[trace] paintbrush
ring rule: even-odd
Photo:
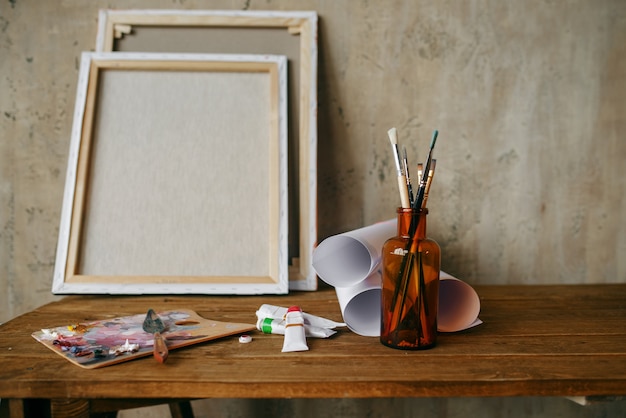
[[[418,191],[417,197],[413,203],[413,209],[419,209],[423,208],[423,204],[425,189],[426,189],[427,179],[429,173],[432,160],[432,156],[434,147],[438,136],[438,131],[434,130],[432,138],[426,163],[424,167],[424,171],[420,180],[420,185]]]
[[[418,186],[419,188],[419,184],[421,181],[423,173],[423,165],[422,163],[418,163],[417,166],[417,170]]]
[[[422,206],[422,208],[426,208],[429,192],[434,174],[436,166],[436,159],[432,159],[431,167],[430,168],[426,182],[426,184],[423,201]]]
[[[388,135],[392,146],[394,157],[397,173],[397,178],[401,201],[401,208],[411,208],[411,202],[409,196],[407,184],[407,180],[402,168],[400,161],[400,157],[398,149],[397,128],[392,128],[388,131]]]
[[[408,158],[407,154],[406,147],[403,147],[403,162],[407,188],[408,192],[409,201],[410,205],[412,205],[414,200],[413,192],[411,183],[410,179],[409,170]]]

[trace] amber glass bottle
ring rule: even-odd
[[[393,348],[413,350],[430,348],[436,345],[440,266],[440,246],[434,241],[426,237],[427,209],[418,210],[397,208],[397,236],[385,241],[382,252],[382,310],[380,339],[382,344]]]

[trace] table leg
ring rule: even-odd
[[[25,418],[24,409],[24,403],[22,399],[3,399],[2,402],[3,406],[0,409],[0,416],[6,416],[10,418]]]
[[[88,400],[80,399],[54,399],[50,401],[50,410],[52,418],[90,418],[90,404]]]
[[[194,418],[192,407],[189,401],[179,401],[181,402],[170,403],[169,405],[170,411],[172,418]]]

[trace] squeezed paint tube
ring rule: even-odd
[[[333,321],[328,319],[303,312],[302,315],[303,316],[305,325],[310,325],[322,328],[333,329],[337,327],[345,327],[347,324]],[[286,319],[286,315],[288,310],[287,308],[266,304],[262,304],[256,314],[259,317],[277,319],[281,320]]]
[[[274,334],[285,335],[286,320],[259,317],[256,325],[257,329],[266,334]],[[327,338],[335,334],[337,332],[331,329],[318,327],[310,325],[304,324],[305,335],[306,337]]]
[[[306,340],[304,325],[304,318],[301,310],[298,306],[293,306],[288,309],[285,318],[286,323],[285,327],[284,342],[282,352],[306,351],[309,350]]]

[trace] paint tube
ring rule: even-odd
[[[285,320],[269,318],[264,318],[258,317],[256,328],[266,334],[275,334],[284,335],[286,324]],[[331,329],[318,327],[310,325],[304,324],[305,334],[306,337],[323,338],[327,338],[335,334],[337,332]]]
[[[333,321],[328,319],[303,312],[304,324],[306,325],[310,325],[322,328],[333,329],[337,327],[345,327],[347,324]],[[282,320],[286,318],[287,308],[266,304],[262,304],[256,314],[260,318],[269,318]]]
[[[293,306],[288,309],[286,315],[286,321],[283,347],[282,352],[305,351],[309,350],[306,340],[304,325],[304,320],[301,309],[297,306]]]

